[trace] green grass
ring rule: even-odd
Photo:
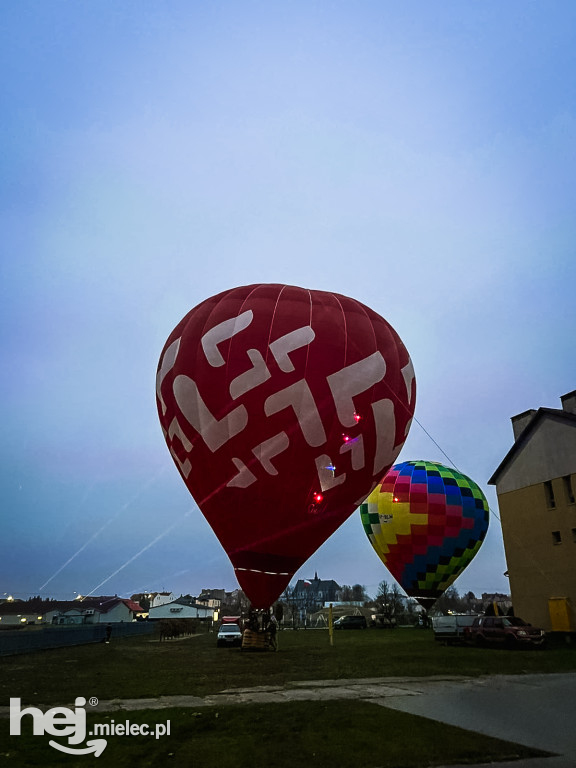
[[[326,630],[284,631],[279,633],[279,651],[258,653],[216,647],[215,634],[205,634],[180,640],[160,643],[149,636],[116,640],[112,642],[37,652],[18,656],[0,657],[0,701],[19,695],[27,703],[67,704],[80,695],[107,700],[114,698],[135,698],[175,694],[203,696],[230,688],[308,680],[398,676],[513,674],[576,671],[576,645],[540,650],[511,651],[492,649],[443,646],[434,642],[431,630],[397,629],[338,632],[334,633],[334,646],[330,647]]]
[[[149,636],[0,658],[0,706],[7,706],[9,697],[21,697],[23,706],[42,704],[71,706],[78,695],[102,700],[181,694],[203,696],[230,688],[285,684],[291,681],[400,676],[511,674],[527,672],[576,671],[576,645],[533,651],[513,651],[442,646],[434,642],[432,631],[413,629],[336,632],[331,648],[326,630],[284,631],[279,634],[279,651],[257,653],[217,647],[214,633],[161,643]],[[260,766],[270,762],[280,768],[306,764],[334,768],[392,766],[399,768],[509,759],[537,754],[530,750],[365,702],[355,701],[313,702],[251,705],[146,711],[90,715],[91,722],[122,721],[160,723],[171,720],[171,735],[157,740],[150,737],[109,737],[103,760],[120,768],[163,765],[232,768]],[[69,757],[48,746],[48,736],[7,736],[8,720],[0,718],[0,763],[15,766],[87,766],[96,763],[94,756]]]
[[[105,750],[98,760],[92,756],[68,756],[49,746],[47,737],[34,736],[24,729],[21,736],[3,737],[0,758],[6,765],[49,768],[86,767],[99,762],[119,768],[157,766],[196,766],[204,768],[258,768],[269,764],[279,768],[307,765],[317,768],[412,768],[453,763],[480,762],[536,756],[544,753],[482,736],[368,703],[335,701],[331,702],[309,702],[212,708],[199,710],[171,709],[89,717],[89,725],[108,721],[155,724],[170,721],[170,735],[157,740],[149,736],[110,736]]]

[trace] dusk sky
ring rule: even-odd
[[[495,490],[486,483],[513,443],[510,417],[532,407],[560,408],[560,396],[576,388],[576,4],[571,0],[473,0],[234,2],[123,0],[19,0],[0,9],[0,168],[2,424],[0,563],[0,595],[66,597],[164,590],[197,595],[202,588],[236,588],[232,565],[185,487],[165,446],[155,405],[155,371],[165,339],[183,316],[204,299],[232,287],[269,281],[346,294],[368,305],[391,323],[411,354],[417,381],[416,419],[398,461],[421,459],[452,464],[480,484],[492,508],[488,535],[475,560],[454,584],[459,591],[509,592]],[[393,581],[372,549],[356,512],[295,575],[364,584],[372,596],[381,580]]]

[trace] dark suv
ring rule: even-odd
[[[350,615],[346,616],[342,616],[334,622],[334,629],[366,629],[367,625],[366,618],[361,615]]]
[[[545,644],[545,633],[541,628],[536,628],[517,617],[499,616],[481,616],[476,618],[471,626],[464,628],[464,641],[470,644],[483,645],[503,645],[510,648],[529,647],[539,647]]]

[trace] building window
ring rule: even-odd
[[[554,545],[556,545],[561,544],[562,538],[561,540],[561,535],[560,531],[552,531],[552,540]]]
[[[551,481],[544,481],[544,487],[546,500],[546,504],[548,508],[555,508],[556,506],[553,487]]]
[[[575,498],[570,475],[563,477],[564,488],[567,501],[568,504],[575,504]]]

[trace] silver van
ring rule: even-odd
[[[471,626],[478,615],[460,614],[449,614],[451,615],[432,617],[432,623],[434,634],[434,639],[444,644],[456,644],[464,642],[464,629]]]

